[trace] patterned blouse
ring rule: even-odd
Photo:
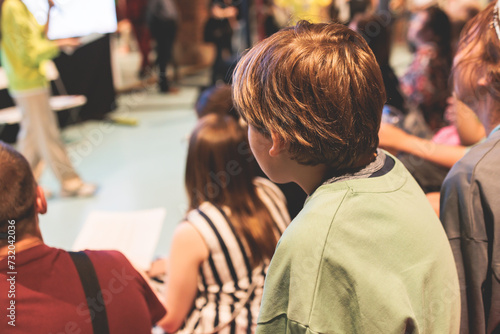
[[[204,239],[210,251],[209,258],[200,265],[198,292],[193,308],[187,319],[185,325],[177,334],[200,333],[206,334],[214,332],[232,334],[254,333],[259,312],[265,276],[269,262],[251,269],[249,248],[242,243],[241,237],[237,234],[232,223],[225,210],[208,202],[203,202],[198,209],[190,211],[187,216],[187,221],[195,227]],[[253,180],[259,197],[270,212],[274,221],[275,232],[278,237],[283,233],[290,221],[285,198],[277,186],[268,180],[258,177]]]
[[[448,83],[450,72],[450,65],[448,61],[439,55],[436,45],[429,44],[419,47],[415,54],[414,58],[406,73],[400,80],[402,92],[408,97],[409,103],[419,108],[428,124],[432,118],[436,122],[442,122],[442,118],[447,104],[446,100],[450,95],[450,91]]]

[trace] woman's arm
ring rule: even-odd
[[[168,264],[165,301],[166,315],[158,324],[168,333],[176,332],[180,328],[187,317],[195,299],[198,289],[197,282],[198,284],[199,266],[209,257],[209,250],[204,240],[197,230],[189,222],[183,222],[176,228],[173,239]]]
[[[445,167],[450,168],[459,160],[464,156],[467,150],[465,146],[455,146],[451,145],[437,144],[429,140],[420,138],[409,134],[398,128],[391,125],[382,123],[379,133],[379,143],[380,147],[392,150],[399,151],[411,154]]]
[[[469,107],[459,100],[454,97],[450,97],[448,100],[448,106],[446,110],[446,117],[448,121],[455,125],[462,145],[468,146],[476,144],[486,136],[486,133],[484,127],[475,114]]]

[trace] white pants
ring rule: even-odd
[[[45,88],[22,92],[17,92],[12,94],[17,106],[21,110],[22,118],[17,139],[18,147],[19,152],[24,155],[33,170],[37,167],[40,162],[45,162],[50,168],[63,187],[66,182],[72,180],[79,179],[67,154],[60,138],[60,133],[55,115],[50,106],[49,99],[49,90]]]

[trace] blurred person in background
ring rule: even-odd
[[[53,0],[48,0],[49,7],[46,26],[40,26],[33,15],[21,0],[4,0],[1,9],[1,62],[7,76],[9,84],[8,90],[22,114],[20,129],[17,140],[18,148],[28,161],[32,169],[36,170],[40,163],[46,162],[61,184],[61,196],[92,196],[96,191],[97,187],[92,184],[84,183],[74,169],[62,143],[56,117],[49,104],[50,91],[48,82],[45,76],[45,63],[59,54],[61,47],[76,47],[80,42],[76,39],[66,39],[51,41],[47,39],[47,32],[50,19],[50,10],[54,5]]]
[[[148,0],[147,19],[151,33],[156,42],[156,64],[158,67],[158,88],[161,93],[176,92],[179,90],[170,86],[166,73],[168,64],[171,62],[172,58],[173,47],[177,31],[178,11],[173,0]]]
[[[239,25],[240,7],[241,1],[225,0],[211,0],[209,10],[210,16],[204,28],[204,41],[215,45],[216,53],[212,68],[212,77],[211,84],[214,85],[221,82],[225,83],[229,83],[231,79],[232,70],[235,61],[234,56],[235,55],[232,43],[233,33]]]
[[[418,108],[424,118],[427,131],[418,135],[422,137],[430,137],[445,124],[443,116],[446,108],[448,98],[451,94],[448,84],[448,79],[450,74],[452,57],[451,40],[451,27],[449,19],[445,12],[435,5],[417,12],[411,21],[408,33],[408,40],[415,49],[414,57],[408,69],[400,81],[403,92],[408,98],[410,104]]]
[[[202,91],[195,106],[198,118],[201,118],[210,114],[217,114],[223,116],[229,115],[233,117],[241,123],[244,123],[239,114],[234,107],[232,96],[232,90],[230,85],[224,84],[210,87]],[[292,219],[297,215],[304,205],[307,196],[305,193],[297,184],[290,182],[291,183],[277,184],[277,185],[286,197],[287,206],[289,214]],[[253,163],[257,176],[267,177],[263,172],[255,161],[252,162]]]
[[[407,109],[405,100],[401,91],[399,81],[389,62],[392,45],[392,34],[391,17],[386,14],[382,15],[365,13],[356,15],[349,25],[350,28],[360,33],[367,42],[370,48],[373,52],[381,70],[387,97],[386,105],[393,107],[403,115],[407,113]]]
[[[148,0],[126,0],[126,6],[125,15],[132,25],[136,38],[141,56],[141,60],[140,69],[138,75],[141,79],[145,78],[151,74],[151,66],[149,60],[149,55],[151,51],[151,36],[146,19],[146,13],[148,4]]]

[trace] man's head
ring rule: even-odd
[[[11,147],[0,140],[0,233],[7,233],[8,225],[8,221],[15,220],[16,232],[16,240],[20,240],[25,234],[36,234],[38,230],[36,216],[39,213],[45,213],[46,209],[46,202],[42,191],[37,185],[29,165],[25,158]],[[0,247],[4,242],[6,240],[0,240]]]
[[[252,128],[264,135],[283,142],[286,147],[290,158],[300,164],[314,166],[322,164],[336,170],[355,168],[370,155],[374,153],[378,144],[378,133],[383,105],[386,97],[380,70],[375,57],[365,41],[360,35],[340,24],[312,24],[303,21],[292,27],[284,29],[258,44],[243,56],[236,69],[233,80],[233,97],[236,108]],[[254,152],[258,160],[259,156],[258,152]]]

